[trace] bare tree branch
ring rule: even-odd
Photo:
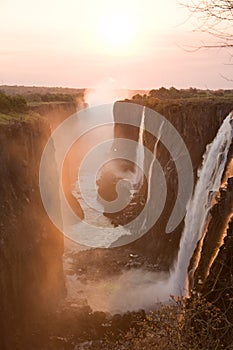
[[[198,31],[206,32],[220,39],[223,42],[219,45],[205,45],[205,47],[213,48],[220,47],[226,48],[224,47],[233,48],[233,0],[192,0],[184,5],[189,9],[192,14],[198,14],[199,22],[201,23],[197,25]]]

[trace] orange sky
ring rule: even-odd
[[[233,88],[233,83],[225,80],[220,76],[233,77],[232,67],[228,65],[230,54],[225,50],[201,50],[190,53],[185,50],[189,45],[196,46],[213,41],[213,39],[204,34],[193,32],[198,23],[195,17],[190,18],[187,9],[181,7],[177,0],[133,0],[120,0],[116,1],[98,0],[88,0],[84,2],[77,0],[42,0],[38,1],[30,0],[0,0],[0,84],[13,84],[59,86],[82,87],[94,87],[102,82],[111,80],[118,88],[141,88],[148,89],[161,86],[216,88]]]

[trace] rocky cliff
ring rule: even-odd
[[[53,307],[65,293],[62,262],[63,248],[63,236],[53,225],[46,214],[41,201],[39,189],[39,165],[42,152],[50,134],[50,125],[46,119],[38,117],[0,124],[0,158],[1,162],[0,173],[0,196],[1,200],[0,223],[0,264],[1,268],[0,277],[0,333],[0,349],[15,349],[15,342],[18,333],[25,334],[25,340],[30,332],[31,325],[39,319]],[[57,187],[56,166],[55,162],[48,165],[49,180],[52,186]]]
[[[223,244],[210,270],[210,273],[205,282],[202,288],[202,292],[207,300],[217,307],[218,312],[222,314],[221,321],[216,329],[224,340],[225,344],[225,348],[232,349],[233,329],[232,325],[233,323],[233,277],[232,279],[233,271],[233,253],[232,255],[233,247],[233,219],[231,219],[224,240]]]
[[[211,100],[203,100],[194,101],[184,100],[162,101],[153,106],[154,109],[168,119],[177,130],[182,137],[189,151],[192,160],[194,177],[196,180],[197,170],[202,162],[202,157],[208,144],[212,142],[223,120],[233,109],[233,101],[230,99],[223,101]],[[172,266],[176,257],[183,225],[182,223],[170,234],[165,234],[165,229],[176,199],[177,191],[177,176],[175,163],[165,146],[158,142],[157,158],[162,166],[164,172],[166,176],[168,194],[163,212],[156,224],[148,233],[138,240],[130,245],[134,249],[147,255],[154,262],[158,263],[166,269]],[[129,216],[124,213],[130,214],[132,219],[141,211],[141,206],[129,205],[124,212],[108,215],[114,224],[126,224],[129,220]],[[132,127],[130,128],[124,124],[119,124],[122,120],[122,113],[115,113],[115,121],[117,125],[116,133],[118,138],[121,135],[130,139],[135,139],[135,132],[132,136]],[[152,151],[157,140],[150,134],[144,131],[144,145]],[[147,186],[143,186],[142,195],[144,194]]]
[[[209,275],[213,262],[214,264],[215,259],[219,252],[220,247],[224,244],[224,237],[226,233],[229,222],[233,212],[233,177],[229,177],[227,183],[221,190],[216,203],[211,210],[210,214],[210,218],[203,242],[201,249],[201,258],[198,263],[197,268],[195,272],[194,284],[194,288],[201,291],[206,280]],[[195,263],[193,262],[191,262],[191,266]],[[195,260],[195,253],[193,259]]]
[[[34,112],[39,114],[45,117],[49,120],[51,130],[53,131],[58,125],[68,117],[76,112],[78,107],[77,106],[75,102],[51,102],[47,103],[41,103],[30,106],[30,109]]]

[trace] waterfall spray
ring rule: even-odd
[[[111,292],[103,287],[103,282],[89,282],[82,287],[88,298],[88,302],[93,310],[101,310],[113,313],[123,312],[129,310],[137,310],[142,308],[149,311],[156,301],[161,302],[168,302],[171,295],[179,295],[188,296],[189,292],[188,268],[192,257],[198,243],[204,236],[210,210],[213,204],[213,200],[221,185],[224,170],[226,166],[229,150],[232,140],[232,134],[233,122],[231,114],[223,122],[215,138],[212,143],[208,145],[204,156],[202,166],[198,174],[198,178],[193,196],[187,206],[187,211],[185,219],[185,224],[180,244],[177,260],[173,270],[168,273],[146,271],[144,268],[135,268],[128,271],[124,271],[119,275],[108,278],[107,282],[111,288]],[[88,232],[83,230],[81,226],[74,229],[79,233],[78,242],[82,241],[83,238],[88,241],[83,243],[89,246],[89,241],[93,236],[97,238],[94,247],[111,247],[111,239],[114,243],[118,234],[117,239],[130,235],[130,232],[125,232],[123,227],[120,226],[111,232],[111,227],[103,222],[101,218],[94,218],[99,222],[102,232],[104,229],[107,234],[103,236],[105,241],[101,241],[102,238],[100,234],[96,237],[96,229],[94,226]],[[137,164],[147,171],[149,184],[156,176],[155,171],[153,169],[156,162],[154,158],[146,167],[145,164],[144,153],[142,153],[143,139],[143,130],[146,129],[145,112],[143,109],[142,117],[140,121],[140,128],[136,158]],[[135,190],[138,190],[139,183],[143,180],[140,173],[137,168],[135,173],[130,172],[129,177],[135,186]],[[154,146],[153,152],[155,157],[158,150],[159,141],[162,137],[165,130],[163,125],[161,124],[157,134],[157,140]],[[147,198],[152,203],[152,197],[149,192]],[[147,225],[146,219],[141,225]],[[121,175],[126,178],[125,174]],[[136,176],[138,180],[136,183]]]
[[[180,295],[188,296],[189,292],[189,282],[187,277],[187,273],[190,261],[198,242],[202,237],[209,216],[209,212],[212,206],[212,202],[216,194],[220,187],[223,173],[226,165],[228,152],[232,141],[232,131],[233,123],[232,114],[230,114],[224,121],[212,143],[208,145],[203,159],[202,167],[198,174],[198,178],[193,197],[188,204],[184,230],[182,235],[176,266],[171,276],[172,280],[173,289],[172,293],[176,295]]]

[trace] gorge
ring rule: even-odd
[[[120,248],[81,250],[72,247],[66,258],[72,258],[64,276],[63,261],[64,237],[49,220],[41,201],[38,183],[39,164],[44,147],[51,133],[51,128],[55,129],[61,121],[76,111],[76,105],[62,103],[43,107],[42,115],[32,118],[0,123],[1,154],[1,212],[0,255],[1,271],[0,275],[1,319],[1,348],[6,350],[14,348],[17,341],[19,349],[40,349],[39,338],[43,338],[47,349],[63,349],[66,343],[67,349],[74,349],[79,340],[74,336],[70,338],[66,326],[79,335],[80,339],[85,340],[85,332],[98,339],[103,336],[106,319],[103,314],[92,313],[88,307],[92,302],[96,311],[108,311],[115,308],[119,310],[121,306],[115,298],[114,290],[120,283],[127,288],[140,289],[131,306],[127,305],[128,298],[124,296],[124,288],[119,293],[120,299],[124,301],[121,312],[150,306],[156,298],[156,284],[153,278],[158,278],[161,284],[166,280],[169,272],[174,267],[179,249],[183,245],[181,235],[188,229],[188,236],[196,237],[184,265],[178,254],[177,270],[182,266],[182,273],[174,272],[175,280],[179,282],[174,290],[169,290],[167,294],[180,294],[187,277],[187,269],[189,268],[189,283],[193,290],[204,291],[210,285],[214,294],[213,286],[219,273],[218,282],[233,270],[224,273],[224,277],[219,271],[220,261],[224,258],[229,268],[232,251],[232,144],[232,121],[227,116],[233,108],[232,100],[224,101],[168,101],[155,106],[155,109],[170,121],[182,136],[190,153],[194,171],[195,190],[193,199],[197,208],[190,202],[189,216],[170,234],[165,233],[167,222],[175,202],[177,192],[177,178],[175,164],[165,146],[150,134],[138,128],[122,125],[116,112],[115,117],[114,138],[125,137],[139,142],[155,153],[166,175],[168,194],[163,212],[156,224],[141,238]],[[120,161],[118,165],[135,176],[134,182],[140,184],[139,194],[133,196],[131,205],[117,213],[105,214],[105,219],[114,226],[125,225],[141,211],[145,203],[148,183],[141,181],[142,177],[130,163]],[[64,189],[67,199],[80,217],[85,217],[85,213],[72,194],[74,179],[64,163]],[[71,300],[64,306],[67,290],[64,283],[67,278],[74,281],[73,286],[81,279],[83,286],[77,295],[84,293],[80,299],[88,301],[78,308],[79,301]],[[112,200],[115,194],[115,182],[111,184],[112,179],[106,179],[103,175],[98,184],[100,193]],[[58,181],[54,150],[54,162],[48,164],[48,181],[55,190],[59,186]],[[146,126],[146,116],[142,107],[138,119],[138,126]],[[136,149],[133,155],[140,163],[145,161],[143,153]],[[113,292],[108,304],[101,303],[103,296],[108,296]],[[89,324],[89,331],[81,327],[82,322]],[[80,332],[73,326],[69,322],[77,322]],[[161,297],[167,291],[166,286],[162,286]],[[141,288],[140,282],[146,283],[147,289]],[[223,241],[225,236],[225,243],[220,249],[219,241]],[[203,168],[198,173],[204,155]],[[208,149],[205,154],[206,145],[213,143]],[[188,254],[186,246],[182,251]],[[95,293],[98,300],[92,300]],[[197,243],[198,249],[192,254]],[[52,319],[51,328],[47,325]],[[45,324],[40,328],[41,324],[43,320]],[[51,333],[55,338],[50,339]]]

